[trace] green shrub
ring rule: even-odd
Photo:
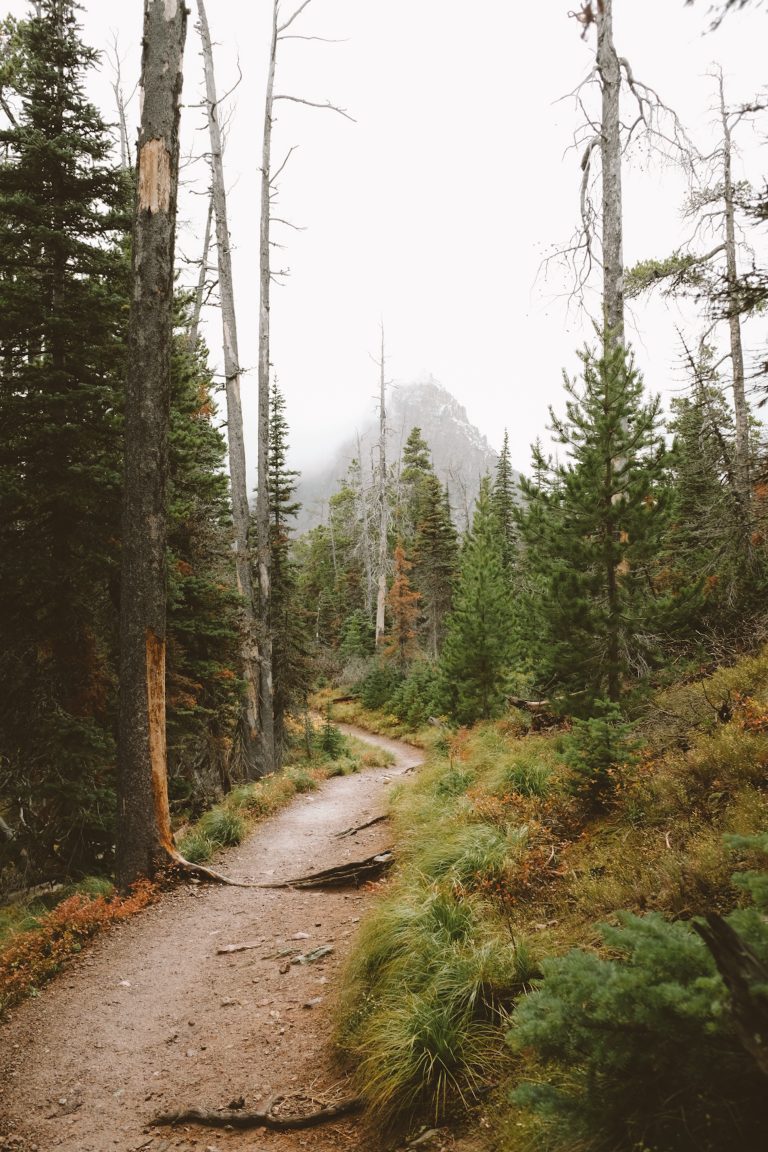
[[[404,681],[403,674],[393,666],[381,664],[373,668],[363,680],[356,686],[355,691],[364,707],[375,710],[388,708],[391,699]]]
[[[570,791],[593,807],[599,809],[607,807],[616,792],[621,781],[623,770],[636,761],[637,745],[631,738],[631,726],[624,721],[618,704],[599,700],[595,707],[596,715],[590,718],[574,720],[572,732],[563,742],[565,760],[571,772]]]
[[[414,667],[406,678],[393,693],[387,703],[388,710],[409,727],[415,729],[423,725],[433,716],[440,715],[441,686],[437,668],[433,665],[424,663]]]
[[[343,734],[331,721],[330,707],[326,713],[325,720],[318,739],[318,747],[321,753],[332,760],[337,760],[345,750],[345,740]]]
[[[288,768],[285,772],[285,776],[291,783],[297,793],[304,793],[316,790],[318,787],[318,782],[314,775],[304,767],[295,766]]]
[[[570,1149],[576,1136],[582,1136],[584,1149],[651,1149],[668,1152],[756,1152],[764,1147],[764,1079],[738,1040],[728,1009],[728,995],[704,942],[684,923],[668,923],[654,913],[643,918],[624,913],[619,927],[601,928],[609,958],[578,950],[542,963],[544,978],[537,991],[519,1003],[509,1040],[515,1050],[535,1053],[539,1067],[536,1081],[514,1091],[514,1100],[534,1112],[549,1135],[546,1147]],[[764,950],[768,950],[768,932],[763,925]]]

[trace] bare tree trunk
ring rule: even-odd
[[[200,269],[196,286],[191,319],[188,335],[189,346],[192,351],[196,348],[199,334],[200,321],[205,295],[205,289],[208,270],[214,208],[213,190],[211,188],[209,199]]]
[[[384,327],[382,323],[381,334],[380,386],[378,501],[379,509],[378,574],[378,584],[375,629],[375,645],[379,645],[385,629],[385,610],[387,590],[387,559],[388,513],[386,484],[387,476],[386,453],[386,403]]]
[[[272,669],[272,646],[270,626],[271,593],[268,468],[269,439],[270,307],[271,272],[270,257],[271,173],[271,151],[274,87],[278,30],[278,0],[274,0],[272,30],[264,116],[262,159],[260,228],[260,293],[258,387],[259,409],[258,432],[258,482],[256,515],[258,586],[258,637],[261,661],[260,672],[260,708],[263,768],[268,773],[275,769],[274,711]]]
[[[606,348],[624,341],[624,279],[622,210],[620,105],[621,67],[613,39],[612,12],[612,0],[604,0],[597,8],[597,65],[602,91],[602,117],[600,142],[602,165],[602,249],[603,271],[603,320]]]
[[[362,456],[362,445],[359,432],[357,438],[358,482],[357,500],[358,512],[361,528],[361,545],[363,556],[364,581],[364,603],[366,618],[370,624],[373,607],[373,564],[372,560],[367,501],[363,481]]]
[[[204,0],[197,0],[206,82],[206,101],[211,150],[212,192],[215,213],[219,287],[222,319],[224,364],[226,385],[228,451],[233,517],[237,586],[243,601],[243,633],[241,649],[241,664],[245,690],[242,713],[243,743],[247,775],[256,770],[258,764],[263,773],[274,770],[259,741],[259,630],[257,625],[249,546],[250,515],[247,494],[246,461],[243,430],[238,343],[222,151],[211,41]],[[258,487],[261,492],[262,479],[260,470]]]
[[[745,515],[750,507],[750,477],[749,412],[745,391],[744,363],[740,320],[737,305],[738,274],[736,247],[734,193],[732,173],[732,144],[731,129],[725,103],[722,71],[719,76],[720,109],[723,131],[723,194],[725,221],[726,278],[728,293],[728,315],[735,422],[735,473],[738,496]]]
[[[133,287],[129,322],[125,422],[125,460],[122,553],[117,873],[122,888],[142,876],[153,875],[174,856],[168,806],[165,707],[166,609],[166,505],[176,203],[177,198],[179,105],[187,10],[178,0],[167,0],[163,5],[145,0],[142,72],[143,93],[132,260]]]

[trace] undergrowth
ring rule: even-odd
[[[755,1069],[723,1023],[728,997],[690,921],[713,911],[729,916],[750,901],[737,881],[755,868],[754,836],[768,828],[768,652],[656,694],[629,722],[607,707],[596,723],[532,734],[515,711],[495,723],[441,735],[415,780],[396,789],[393,804],[399,863],[385,899],[366,921],[347,971],[336,1037],[381,1125],[436,1118],[472,1099],[489,1081],[502,1082],[495,1100],[493,1148],[501,1152],[674,1152],[690,1146],[710,1152],[729,1152],[726,1116],[746,1148],[757,1147],[749,1100]],[[694,1073],[672,1052],[653,1051],[664,1039],[665,1026],[648,1021],[664,1011],[643,990],[637,956],[648,933],[681,959],[670,979],[684,1017],[687,1002],[701,1010]],[[606,1061],[591,1061],[590,1032],[596,1025],[588,1007],[582,1014],[582,1048],[574,1037],[580,1003],[592,1004],[583,985],[569,1006],[566,990],[572,969],[585,972],[605,999],[605,1019],[626,1019],[623,1057],[609,1035],[601,1041]],[[523,1025],[512,1047],[502,1045],[521,1002],[532,1006],[545,994],[549,1037]],[[620,1119],[624,1106],[619,1079],[613,1104],[606,1093],[613,1054],[626,1084],[647,1107],[643,1123]],[[662,1066],[678,1069],[675,1091],[684,1103],[675,1113],[674,1095],[641,1084],[643,1068]],[[621,986],[617,971],[636,992],[639,1013],[631,1019],[630,1000],[612,1002],[607,988]],[[763,917],[755,912],[750,937],[768,953]],[[730,1062],[718,1084],[715,1055],[719,1047]],[[523,1081],[537,1086],[509,1101],[509,1090]]]

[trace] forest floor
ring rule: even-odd
[[[375,1150],[381,1143],[361,1116],[298,1131],[212,1129],[194,1125],[152,1128],[154,1114],[195,1106],[215,1110],[243,1097],[246,1109],[262,1109],[275,1094],[301,1092],[332,1099],[352,1094],[335,1058],[331,1038],[333,1004],[339,977],[362,915],[376,899],[376,885],[347,890],[258,889],[182,884],[130,921],[105,933],[36,998],[17,1006],[0,1029],[0,1149],[22,1152],[140,1152],[222,1152]],[[343,839],[337,834],[385,811],[388,783],[422,762],[421,752],[401,743],[359,732],[354,733],[395,753],[394,766],[331,779],[258,827],[244,843],[215,862],[228,876],[264,883],[286,879],[373,854],[391,845],[386,821]],[[306,953],[326,945],[334,949],[314,963],[291,963],[287,948]],[[246,943],[258,945],[243,951],[220,953],[223,946]],[[430,1147],[454,1148],[453,1139],[441,1136]]]

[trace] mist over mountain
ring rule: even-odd
[[[463,530],[468,524],[482,475],[495,469],[499,456],[478,428],[470,422],[465,409],[448,390],[430,375],[424,379],[391,387],[387,399],[387,460],[389,466],[399,461],[405,441],[413,427],[419,427],[431,450],[433,465],[439,478],[448,485],[455,522]],[[372,476],[374,460],[378,460],[378,417],[373,412],[370,419],[359,431],[358,435],[345,438],[336,448],[330,449],[328,462],[319,468],[309,468],[302,475],[297,492],[302,508],[297,521],[297,531],[306,531],[322,521],[328,501],[344,478],[351,460],[359,457],[365,475]]]

